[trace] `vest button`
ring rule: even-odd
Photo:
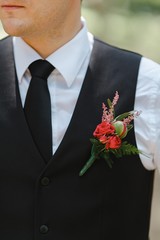
[[[43,177],[41,180],[41,185],[44,186],[48,186],[50,182],[50,179],[47,177]]]
[[[41,225],[40,228],[40,233],[45,234],[47,233],[49,229],[47,225]]]

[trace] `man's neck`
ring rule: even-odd
[[[22,38],[25,42],[33,48],[41,57],[45,59],[46,58],[51,54],[68,42],[73,38],[74,38],[77,33],[79,32],[82,27],[82,23],[80,22],[76,24],[78,25],[74,25],[74,28],[70,29],[71,30],[60,32],[60,30],[57,34],[56,31],[53,37],[53,35],[48,35],[48,36],[41,34],[43,35],[39,35],[36,39],[35,35],[34,37],[27,38],[27,37]],[[71,34],[68,34],[69,33]]]

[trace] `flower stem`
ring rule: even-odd
[[[79,174],[79,176],[83,176],[85,173],[92,165],[96,159],[95,155],[93,154],[87,162],[83,167]]]

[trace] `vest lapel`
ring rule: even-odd
[[[16,95],[15,76],[15,68],[13,58],[13,54],[12,47],[11,38],[6,38],[8,39],[4,41],[4,43],[2,39],[3,45],[5,47],[1,48],[2,52],[1,53],[0,64],[1,68],[0,77],[0,91],[1,101],[11,101],[11,107],[16,106]]]
[[[33,141],[28,128],[23,111],[20,98],[19,91],[17,84],[15,69],[12,42],[12,38],[8,38],[0,42],[3,44],[0,61],[1,70],[0,75],[0,110],[1,108],[0,115],[0,119],[6,122],[2,125],[6,126],[6,131],[5,128],[1,130],[4,134],[5,138],[11,139],[14,138],[15,140],[15,144],[20,141],[20,147],[23,146],[25,147],[26,151],[30,151],[34,157],[34,161],[41,162],[42,166],[45,166],[44,161],[40,155]]]

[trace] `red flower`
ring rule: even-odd
[[[107,141],[106,146],[107,151],[109,149],[116,149],[120,148],[121,144],[121,139],[117,136],[110,136]]]
[[[105,135],[103,137],[102,135],[99,139],[99,140],[102,144],[106,144],[108,139]]]
[[[109,135],[114,133],[115,131],[115,130],[114,126],[107,122],[103,122],[98,125],[97,126],[93,134],[94,136],[95,137],[100,138],[105,135]]]

